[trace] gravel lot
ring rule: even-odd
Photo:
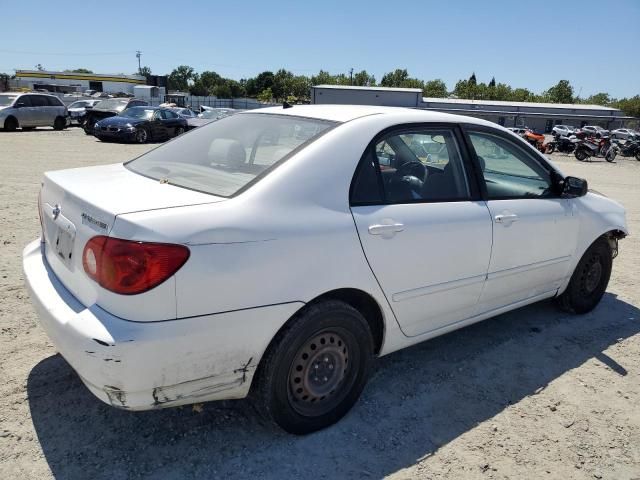
[[[622,241],[607,295],[597,309],[584,317],[570,316],[557,311],[548,301],[497,317],[381,359],[359,404],[335,427],[303,438],[290,436],[262,421],[245,401],[210,403],[195,409],[188,407],[140,413],[118,411],[94,398],[52,346],[38,324],[23,284],[20,253],[25,244],[39,235],[36,199],[43,171],[124,161],[146,151],[151,146],[103,144],[75,129],[60,132],[44,129],[31,132],[0,133],[0,478],[9,479],[233,478],[485,478],[640,479],[640,289],[638,283],[640,242],[635,235]],[[581,164],[572,156],[552,155],[566,173],[587,178],[592,187],[624,203],[632,233],[640,231],[640,162],[620,156],[614,165],[600,160]]]

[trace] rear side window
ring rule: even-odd
[[[63,106],[63,104],[60,100],[59,98],[53,96],[50,96],[46,97],[49,106],[60,107],[58,106]]]
[[[126,164],[127,168],[142,175],[178,186],[225,197],[232,196],[256,181],[265,173],[291,154],[317,138],[337,123],[322,120],[305,118],[288,115],[262,114],[249,113],[231,116],[206,125],[157,148]]]
[[[33,107],[42,107],[49,106],[48,97],[40,95],[31,95],[31,103]]]

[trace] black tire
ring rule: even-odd
[[[367,381],[373,358],[373,339],[368,323],[358,311],[341,301],[328,300],[307,306],[292,319],[275,337],[261,361],[254,383],[253,398],[258,409],[287,432],[295,434],[306,434],[328,427],[342,418],[357,401]]]
[[[4,130],[7,131],[15,131],[18,127],[18,122],[16,118],[14,117],[9,117],[5,119],[4,126]]]
[[[606,153],[605,156],[605,160],[610,163],[614,162],[615,159],[617,154],[616,150],[614,148],[610,148]]]
[[[53,126],[54,130],[58,131],[62,130],[66,128],[66,119],[63,117],[59,116],[55,118]]]
[[[141,127],[136,129],[134,137],[135,142],[138,143],[143,144],[148,142],[150,138],[149,132],[143,127]]]
[[[640,149],[638,149],[635,154],[635,156],[636,160],[640,161]]]
[[[92,116],[88,116],[85,121],[83,125],[83,129],[86,135],[92,135],[93,133],[94,128],[93,128],[96,122],[96,119]]]
[[[553,143],[548,143],[546,147],[546,153],[548,154],[552,154],[555,150],[555,144]]]
[[[607,238],[601,236],[589,247],[580,260],[573,273],[567,288],[561,295],[556,298],[557,303],[562,310],[572,313],[583,314],[593,310],[600,301],[607,287],[610,278],[612,267],[612,251]]]
[[[177,127],[175,130],[175,137],[182,135],[184,132],[185,134],[185,128],[183,127]]]
[[[575,150],[574,154],[577,160],[581,161],[585,161],[589,156],[583,149],[579,148]]]

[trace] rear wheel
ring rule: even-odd
[[[175,130],[175,135],[176,137],[182,135],[185,131],[184,127],[177,127]]]
[[[605,291],[609,281],[612,267],[612,251],[607,238],[601,236],[587,250],[576,267],[566,290],[556,300],[561,309],[568,312],[582,314],[591,311],[600,301]]]
[[[4,129],[7,131],[15,131],[18,127],[18,123],[16,118],[14,117],[9,117],[5,120],[4,125]]]
[[[638,149],[635,154],[635,156],[636,160],[640,161],[640,149]]]
[[[54,130],[62,130],[67,127],[66,126],[66,121],[64,117],[59,116],[55,118],[53,126]]]
[[[582,161],[586,160],[589,157],[583,149],[576,149],[574,154],[577,160]]]
[[[552,154],[555,150],[555,144],[553,143],[548,143],[546,147],[546,153],[548,154]]]
[[[358,311],[343,302],[328,300],[307,307],[294,318],[276,337],[263,358],[257,376],[254,394],[258,408],[286,431],[295,434],[306,434],[329,426],[341,419],[356,402],[366,383],[373,358],[373,339],[368,323]]]

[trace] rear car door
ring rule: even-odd
[[[551,296],[569,273],[571,258],[576,245],[578,218],[574,215],[572,199],[562,198],[554,186],[554,170],[527,145],[496,129],[477,127],[467,127],[468,137],[481,169],[487,201],[493,223],[493,246],[487,280],[479,305],[479,314],[537,297]]]
[[[485,203],[480,199],[478,185],[469,173],[470,167],[459,130],[451,125],[434,126],[410,125],[380,135],[373,140],[364,154],[354,177],[350,194],[351,209],[365,255],[391,306],[404,333],[409,336],[432,332],[473,316],[484,284],[490,257],[492,228],[490,215]]]
[[[173,111],[169,110],[164,110],[163,112],[164,116],[163,120],[167,134],[171,136],[175,136],[177,132],[177,128],[183,124],[183,120]]]

